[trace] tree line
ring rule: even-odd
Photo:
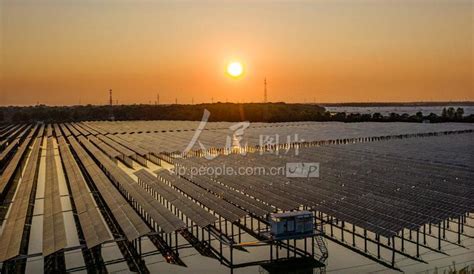
[[[67,122],[109,120],[201,120],[204,110],[209,110],[211,114],[208,121],[225,121],[234,122],[239,121],[262,122],[320,121],[361,122],[429,122],[433,123],[444,122],[474,122],[474,115],[464,115],[464,111],[461,107],[456,108],[452,107],[444,108],[440,114],[431,113],[427,116],[420,112],[412,115],[393,113],[386,115],[379,113],[368,114],[337,112],[327,112],[324,107],[312,104],[262,103],[246,103],[242,104],[230,103],[215,103],[213,104],[181,105],[130,105],[102,106],[96,105],[74,106],[49,106],[41,105],[37,106],[21,107],[12,106],[8,107],[0,107],[0,123],[11,122],[17,123],[42,121],[47,122]]]

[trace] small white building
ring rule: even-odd
[[[299,237],[312,235],[314,232],[314,222],[313,213],[310,211],[290,211],[292,212],[276,213],[272,213],[270,216],[271,234],[272,238],[279,239]]]

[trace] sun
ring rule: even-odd
[[[243,71],[243,65],[239,62],[232,62],[228,64],[227,69],[227,73],[231,76],[235,78],[236,78],[242,75]]]

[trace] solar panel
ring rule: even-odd
[[[58,140],[61,155],[66,176],[71,189],[72,196],[77,212],[86,243],[87,247],[91,248],[113,238],[110,234],[98,208],[95,205],[95,203],[88,189],[87,184],[82,175],[80,169],[72,155],[64,138],[60,137]]]
[[[90,135],[90,132],[82,127],[80,124],[81,123],[73,123],[71,124],[81,135],[86,136]]]
[[[102,141],[122,154],[127,157],[133,157],[135,154],[136,153],[127,148],[117,143],[108,137],[109,136],[98,135],[97,137]]]
[[[77,137],[78,136],[82,134],[72,125],[73,124],[68,123],[65,124],[73,136]]]
[[[246,212],[227,202],[217,197],[203,189],[184,179],[180,177],[171,174],[167,171],[162,171],[157,173],[158,177],[162,180],[166,180],[172,185],[185,193],[189,196],[198,201],[204,205],[220,215],[227,220],[231,222],[236,221],[241,218],[247,215]]]
[[[145,235],[151,231],[149,228],[116,188],[114,187],[112,183],[87,153],[79,144],[74,137],[70,136],[68,140],[87,172],[92,181],[97,188],[104,201],[107,205],[124,234],[127,239],[131,241],[141,236]]]
[[[67,124],[60,124],[60,127],[62,131],[63,132],[65,137],[69,137],[71,134],[71,133],[66,125]]]
[[[59,181],[57,173],[57,167],[54,156],[53,138],[49,137],[47,140],[46,163],[45,186],[44,206],[43,225],[43,256],[47,256],[61,250],[67,246],[65,227],[61,204],[59,188]]]
[[[108,137],[125,147],[144,157],[149,153],[145,150],[134,144],[123,139],[116,135],[108,135]]]
[[[21,246],[27,213],[30,202],[34,196],[33,190],[37,182],[36,178],[40,146],[41,139],[37,138],[34,144],[24,172],[17,190],[17,193],[8,213],[8,217],[5,222],[3,231],[0,237],[0,262],[13,258],[19,255]]]
[[[139,179],[140,181],[144,183],[149,187],[153,188],[157,193],[172,204],[181,211],[199,226],[204,227],[215,222],[217,218],[195,203],[172,188],[167,185],[162,183],[154,176],[143,169],[142,169],[134,173]]]
[[[18,138],[18,136],[22,135],[30,126],[28,125],[21,125],[17,127],[16,127],[14,131],[9,133],[8,134],[8,135],[1,139],[3,139],[4,140],[0,140],[0,151],[9,143],[13,141]]]
[[[188,180],[195,183],[201,187],[213,192],[227,201],[244,209],[256,216],[260,217],[265,215],[271,212],[273,212],[273,208],[249,197],[242,193],[229,189],[205,176],[200,176],[185,176]]]
[[[0,197],[2,200],[9,188],[11,183],[14,175],[21,165],[19,164],[25,154],[32,139],[33,135],[36,131],[37,126],[35,126],[33,130],[30,131],[26,138],[20,146],[4,170],[0,177]]]
[[[184,223],[167,209],[158,201],[151,196],[151,194],[141,187],[121,169],[118,167],[107,157],[91,143],[83,137],[80,137],[80,141],[86,148],[91,153],[96,157],[103,167],[108,173],[113,182],[125,190],[140,207],[162,228],[165,233],[169,233],[185,227]]]
[[[89,126],[86,123],[82,122],[81,122],[77,124],[79,124],[79,125],[91,134],[93,135],[97,135],[99,134],[96,130]]]
[[[56,136],[56,137],[60,137],[62,136],[62,132],[61,132],[60,128],[56,122],[54,125],[53,123],[54,132]]]
[[[105,143],[94,136],[92,135],[91,135],[87,138],[106,154],[109,158],[113,159],[117,159],[121,157],[122,154],[117,151]]]

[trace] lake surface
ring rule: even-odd
[[[380,113],[383,115],[388,115],[391,113],[403,114],[406,113],[412,115],[417,113],[421,111],[424,115],[428,115],[432,113],[439,115],[441,115],[443,107],[447,108],[451,106],[383,106],[377,107],[378,106],[370,107],[348,107],[344,106],[338,107],[333,107],[329,106],[325,107],[327,111],[334,112],[358,113],[363,114],[367,114]],[[452,106],[456,109],[460,107],[464,109],[464,115],[474,114],[474,106]]]

